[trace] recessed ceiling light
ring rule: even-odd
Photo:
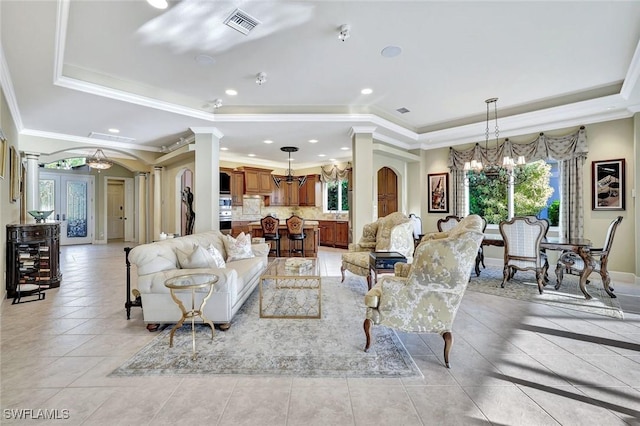
[[[381,54],[383,57],[392,58],[398,56],[402,51],[402,50],[399,46],[395,46],[391,45],[382,49]]]
[[[110,128],[107,130],[111,133],[115,133],[116,134],[120,132],[120,130],[115,128]]]
[[[194,58],[197,63],[203,65],[209,65],[215,63],[215,59],[212,57],[208,55],[204,54],[199,54]]]
[[[221,147],[220,150],[225,151],[229,150],[228,149],[227,147]]]
[[[344,150],[346,150],[344,151],[351,149],[348,147],[342,147],[339,149]]]
[[[256,155],[252,153],[248,154],[249,157],[255,157]]]
[[[167,0],[147,0],[147,3],[154,7],[158,9],[165,9],[168,7],[168,3]]]
[[[266,144],[271,144],[274,142],[271,140],[264,140],[263,142]]]
[[[374,91],[370,88],[365,88],[361,90],[361,94],[366,95],[368,95],[372,93]]]
[[[238,92],[236,90],[232,89],[228,89],[224,92],[228,95],[231,96],[236,96]]]
[[[316,139],[311,139],[307,142],[312,143],[316,143],[319,141]]]
[[[317,156],[321,157],[325,157],[327,155],[323,154],[320,154]]]
[[[338,161],[334,158],[332,158],[330,159],[328,160],[334,162]]]

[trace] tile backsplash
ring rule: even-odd
[[[336,215],[335,213],[322,213],[322,207],[306,207],[292,206],[288,207],[276,206],[264,206],[264,197],[257,197],[249,196],[243,198],[243,206],[239,206],[233,207],[233,221],[255,221],[260,219],[265,216],[270,214],[278,218],[285,219],[293,214],[297,214],[305,219],[312,220],[348,220],[348,213],[344,213]]]

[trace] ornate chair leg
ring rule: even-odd
[[[559,263],[556,267],[555,272],[557,278],[555,287],[553,287],[557,290],[560,288],[562,283],[564,271],[564,266]]]
[[[510,267],[505,265],[503,271],[503,280],[501,285],[501,289],[505,287],[505,283],[511,278],[511,272]]]
[[[453,336],[451,332],[444,332],[442,335],[443,338],[445,343],[444,346],[444,361],[447,368],[450,368],[449,357],[450,352],[453,342]]]
[[[366,318],[364,321],[363,326],[366,338],[366,342],[364,350],[366,353],[369,350],[371,342],[371,330],[373,321],[370,319]]]

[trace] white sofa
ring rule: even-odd
[[[224,268],[211,267],[207,268],[181,269],[176,250],[187,252],[193,249],[194,244],[207,249],[212,244],[227,260],[227,254],[223,240],[224,236],[219,230],[207,232],[159,241],[134,247],[128,254],[128,260],[137,272],[137,285],[141,298],[144,322],[148,324],[175,323],[181,318],[181,311],[171,297],[169,290],[164,284],[167,279],[183,274],[196,273],[212,273],[219,277],[213,294],[205,306],[204,315],[214,323],[221,324],[221,328],[228,328],[233,317],[250,295],[259,282],[259,278],[267,266],[269,246],[264,243],[250,245],[255,257],[229,261]],[[177,292],[188,310],[191,305],[191,292]],[[196,310],[206,294],[206,290],[196,292]]]

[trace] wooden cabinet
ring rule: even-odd
[[[245,194],[252,194],[267,195],[271,194],[272,188],[272,181],[271,170],[247,167],[242,167],[241,170],[244,174],[244,190]]]
[[[250,233],[250,228],[249,224],[252,222],[248,221],[232,221],[232,225],[231,234],[234,238],[238,236],[242,232],[246,233]]]
[[[245,180],[244,173],[238,171],[234,171],[231,175],[231,186],[232,206],[243,206],[244,186]]]
[[[344,248],[348,248],[349,238],[349,222],[341,221],[336,222],[335,245],[337,247]]]
[[[6,225],[7,235],[6,262],[7,267],[6,278],[7,297],[14,297],[14,303],[18,302],[20,296],[33,295],[45,289],[59,287],[62,276],[59,269],[59,243],[60,225],[56,223],[46,223],[42,224],[26,224]]]
[[[299,206],[299,187],[297,179],[290,183],[286,183],[286,176],[275,176],[276,179],[279,179],[279,187],[272,178],[272,183],[270,205],[273,206]]]
[[[320,237],[320,245],[325,246],[329,246],[333,247],[335,245],[336,237],[336,221],[318,221],[319,225]]]
[[[378,217],[384,217],[391,213],[396,212],[398,208],[397,191],[397,176],[393,170],[387,167],[384,167],[378,170],[377,177],[378,199]]]
[[[349,238],[349,223],[346,221],[318,221],[320,234],[320,245],[325,246],[344,248],[348,248]]]
[[[320,175],[315,174],[311,175],[307,175],[307,178],[304,184],[300,186],[298,190],[299,194],[299,198],[298,203],[299,206],[316,206],[316,193],[320,188]]]

